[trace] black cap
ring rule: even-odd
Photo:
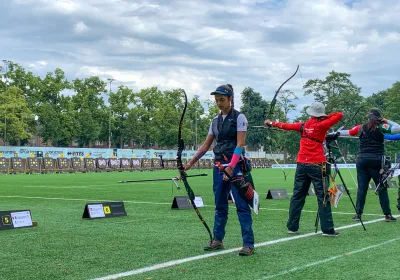
[[[369,120],[375,120],[379,121],[383,119],[382,118],[380,110],[376,108],[372,108],[368,113],[367,117],[368,117]]]

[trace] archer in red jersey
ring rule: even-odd
[[[325,199],[325,190],[324,186],[327,179],[323,176],[326,169],[326,158],[324,154],[323,142],[325,141],[325,136],[329,129],[343,118],[343,114],[338,112],[327,115],[325,113],[325,106],[319,102],[315,102],[305,111],[310,115],[310,119],[305,122],[300,122],[292,124],[279,122],[265,121],[265,125],[285,130],[293,130],[301,133],[300,145],[300,149],[297,156],[297,163],[294,186],[293,195],[290,202],[289,216],[287,224],[288,233],[297,233],[299,229],[299,223],[301,214],[310,185],[313,183],[316,196],[318,200],[318,209],[322,232],[324,236],[337,236],[339,233],[334,230],[330,201]]]

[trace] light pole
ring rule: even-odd
[[[8,89],[8,83],[7,85],[8,80],[7,76],[8,72],[8,63],[11,61],[6,60],[2,60],[2,61],[5,65],[6,72],[5,77],[5,86],[6,92]],[[6,112],[4,112],[5,116],[4,114],[4,146],[6,146],[7,134],[6,126],[7,126]]]
[[[111,83],[116,79],[110,78],[107,79],[110,85],[109,88],[110,88],[109,91],[109,104],[110,108],[109,119],[109,134],[108,147],[110,150],[111,146],[111,106],[110,101],[111,87]]]
[[[197,127],[197,109],[196,107],[195,114],[195,150],[197,150],[197,130],[198,132]],[[194,96],[198,101],[200,96],[199,95],[194,95]]]

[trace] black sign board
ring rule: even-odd
[[[123,216],[127,216],[126,210],[125,209],[124,204],[121,200],[120,202],[107,202],[89,203],[85,205],[84,212],[82,218],[91,219],[103,218],[107,218]]]
[[[190,200],[188,196],[175,196],[172,203],[171,209],[192,209],[193,207]],[[195,203],[197,207],[198,208],[203,207],[203,201],[201,196],[196,196],[195,199]]]
[[[0,230],[11,229],[30,227],[34,226],[34,224],[32,221],[31,214],[30,210],[13,210],[9,211],[0,211]]]
[[[267,193],[266,199],[283,199],[288,198],[288,195],[286,189],[269,189]]]

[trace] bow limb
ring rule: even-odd
[[[352,121],[353,121],[360,111],[361,109],[367,106],[367,104],[364,104],[360,106],[359,107],[349,120],[346,122],[345,123],[342,127],[337,130],[336,132],[344,128],[346,129],[348,125],[350,125]]]
[[[177,159],[176,157],[177,162],[177,166],[180,176],[180,177],[184,184],[187,193],[193,208],[195,211],[200,220],[207,230],[209,234],[210,240],[212,240],[212,234],[209,227],[200,213],[195,203],[195,197],[194,193],[187,180],[187,175],[184,168],[182,160],[182,153],[184,149],[184,141],[182,137],[182,131],[184,118],[186,111],[188,102],[186,93],[183,89],[184,101],[184,107],[179,124],[178,135],[178,144]]]
[[[277,97],[280,91],[284,85],[296,75],[299,69],[299,65],[298,65],[295,72],[287,79],[281,84],[275,93],[275,94],[270,104],[269,113],[268,111],[267,119],[270,119],[272,116],[274,112],[274,108],[277,101]],[[284,175],[284,180],[286,181],[287,176],[286,173],[282,167],[278,162],[272,155],[272,153],[271,144],[270,147],[271,156],[275,162],[280,168],[282,171]],[[265,111],[264,114],[265,116]]]
[[[298,65],[295,72],[286,80],[282,83],[275,93],[275,94],[270,104],[270,107],[269,112],[267,118],[270,118],[273,114],[274,108],[276,103],[277,97],[280,91],[284,85],[296,75],[299,69],[299,65]]]

